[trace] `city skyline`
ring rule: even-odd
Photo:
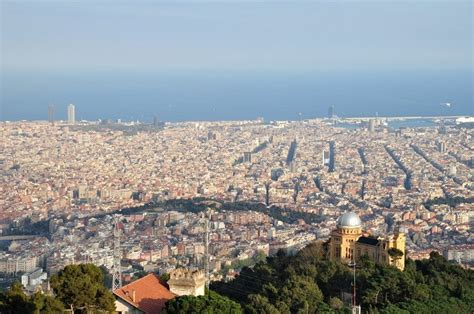
[[[355,213],[366,232],[381,239],[378,243],[357,232],[354,255],[340,255],[342,259],[361,255],[357,249],[370,249],[378,265],[395,263],[402,271],[405,263],[388,260],[388,249],[399,249],[402,255],[415,260],[426,258],[434,250],[464,266],[472,263],[469,225],[472,218],[472,128],[467,124],[452,125],[440,121],[433,125],[390,128],[380,119],[369,119],[355,128],[343,128],[333,124],[333,119],[266,122],[262,119],[247,121],[173,123],[140,130],[133,125],[115,129],[113,125],[50,123],[46,121],[4,123],[1,130],[6,139],[3,152],[1,189],[12,192],[2,194],[2,235],[17,229],[13,235],[0,238],[4,241],[16,240],[22,248],[15,251],[0,251],[0,271],[11,276],[20,271],[38,279],[27,281],[37,285],[71,263],[90,263],[105,267],[114,273],[117,252],[126,260],[143,265],[150,271],[169,272],[179,265],[204,269],[206,255],[210,258],[210,281],[239,277],[225,266],[253,263],[258,256],[276,254],[281,248],[291,255],[316,241],[326,241],[339,233],[338,227],[345,212]],[[117,216],[123,226],[120,245],[115,244],[112,232]],[[211,206],[209,232],[204,232],[202,212]],[[34,235],[23,235],[30,219],[39,223]],[[205,234],[209,234],[210,255],[206,254]],[[333,252],[342,253],[345,247],[331,246]],[[124,285],[132,279],[123,271]],[[38,256],[47,256],[45,264]],[[340,260],[332,254],[332,260]]]

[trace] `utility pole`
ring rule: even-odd
[[[120,234],[120,230],[118,225],[119,223],[119,216],[115,216],[114,219],[113,237],[114,241],[113,246],[113,267],[112,269],[113,273],[112,292],[122,287],[121,261],[121,255]]]

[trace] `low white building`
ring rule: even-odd
[[[34,291],[35,290],[37,286],[42,285],[43,281],[47,279],[47,273],[43,272],[43,268],[37,268],[32,271],[26,273],[21,276],[21,283],[26,289],[30,291]]]

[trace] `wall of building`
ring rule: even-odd
[[[121,299],[117,297],[116,296],[115,305],[116,309],[115,313],[128,314],[142,314],[145,313],[141,311],[132,306]]]
[[[361,228],[339,228],[331,233],[330,246],[330,258],[333,260],[339,260],[344,263],[348,263],[353,259],[355,247],[355,243],[362,234]]]

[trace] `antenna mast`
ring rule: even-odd
[[[210,276],[209,265],[210,261],[209,260],[209,209],[207,209],[205,219],[205,263],[206,283],[206,287],[208,291],[209,289]]]
[[[118,226],[119,220],[118,216],[114,216],[114,220],[113,237],[114,241],[113,246],[113,264],[112,273],[113,277],[112,288],[112,292],[122,287],[121,261],[120,230]]]
[[[352,294],[352,314],[361,314],[361,309],[360,305],[357,305],[356,296],[356,263],[354,260],[348,264],[353,267],[353,281],[352,285],[353,289]]]

